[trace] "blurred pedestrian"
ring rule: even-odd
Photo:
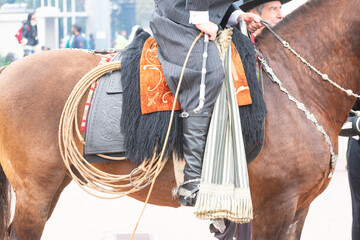
[[[126,37],[127,34],[125,30],[122,30],[117,36],[115,42],[115,48],[117,49],[121,49],[125,48],[128,44],[129,42],[127,38]]]
[[[349,138],[348,142],[347,155],[346,153],[347,162],[348,178],[351,196],[352,212],[352,240],[356,240],[360,239],[360,137],[359,139],[360,131],[360,126],[359,122],[360,120],[359,116],[360,106],[360,100],[357,99],[352,109],[353,110],[349,115],[348,122],[344,124],[344,125],[339,135],[342,136],[348,136]]]
[[[50,48],[46,46],[42,46],[41,49],[41,51],[49,51],[50,49]]]
[[[95,49],[95,41],[94,34],[92,33],[90,34],[89,35],[90,49]]]
[[[85,49],[89,48],[88,47],[87,44],[87,40],[85,34],[82,33],[82,29],[80,25],[75,23],[72,27],[73,39],[72,37],[71,46],[72,48]]]
[[[34,53],[35,49],[38,44],[39,43],[37,34],[38,34],[36,17],[34,13],[29,13],[28,16],[27,20],[24,24],[22,30],[21,43],[24,49],[24,56],[26,56]]]

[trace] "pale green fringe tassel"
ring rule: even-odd
[[[206,183],[201,183],[196,204],[194,208],[194,213],[197,218],[204,220],[208,220],[220,218],[226,218],[232,222],[239,223],[247,223],[253,219],[253,210],[251,198],[250,189],[248,188],[236,188],[232,185],[222,185]]]

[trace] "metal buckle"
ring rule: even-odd
[[[183,118],[187,118],[191,115],[187,112],[184,111],[180,113],[179,116],[179,117]]]

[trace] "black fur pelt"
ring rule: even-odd
[[[126,49],[121,60],[122,71],[122,75],[121,79],[123,88],[123,113],[121,121],[121,127],[125,134],[126,144],[126,158],[136,163],[141,163],[144,159],[148,159],[153,156],[153,152],[155,145],[158,154],[161,152],[170,119],[170,111],[166,111],[158,112],[142,115],[140,101],[140,77],[139,73],[140,67],[140,59],[144,43],[151,36],[143,30],[138,30],[137,36]],[[167,155],[171,158],[174,150],[181,158],[183,153],[182,142],[182,120],[179,116],[180,111],[176,111],[174,117],[170,134],[166,150]]]
[[[241,58],[244,68],[245,73],[250,91],[252,101],[252,105],[243,106],[239,107],[245,149],[251,148],[254,145],[258,145],[262,146],[264,140],[263,127],[265,120],[266,112],[267,112],[260,83],[258,81],[257,73],[256,69],[255,52],[254,45],[252,41],[247,37],[241,33],[239,29],[233,28],[233,42],[237,49]]]
[[[145,159],[152,158],[155,145],[157,153],[159,154],[163,145],[170,118],[170,111],[159,112],[142,115],[140,104],[140,86],[139,77],[140,59],[143,45],[150,35],[142,30],[138,30],[137,36],[131,44],[126,48],[121,61],[122,70],[122,75],[121,79],[123,88],[123,115],[121,121],[121,127],[125,134],[126,142],[126,158],[136,163],[140,163]],[[250,40],[239,31],[234,29],[233,41],[241,57],[250,90],[252,101],[252,105],[239,107],[245,147],[246,148],[263,142],[263,136],[261,133],[266,113],[266,109],[260,85],[257,80],[256,69],[254,46]],[[181,158],[183,156],[182,139],[182,120],[179,116],[179,110],[174,115],[173,123],[166,150],[167,156],[171,158],[174,150]]]

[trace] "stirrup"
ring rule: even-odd
[[[179,197],[184,197],[185,200],[192,199],[193,199],[196,197],[196,193],[200,190],[199,189],[200,184],[199,183],[198,186],[192,190],[188,190],[185,188],[183,186],[189,183],[198,182],[202,179],[198,178],[197,179],[193,179],[189,180],[178,186],[174,188],[173,189],[173,195],[175,195]]]
[[[211,233],[215,233],[217,232],[224,233],[225,229],[226,231],[226,226],[224,220],[224,218],[220,218],[218,219],[214,219],[210,221],[210,227],[209,225],[210,231]]]

